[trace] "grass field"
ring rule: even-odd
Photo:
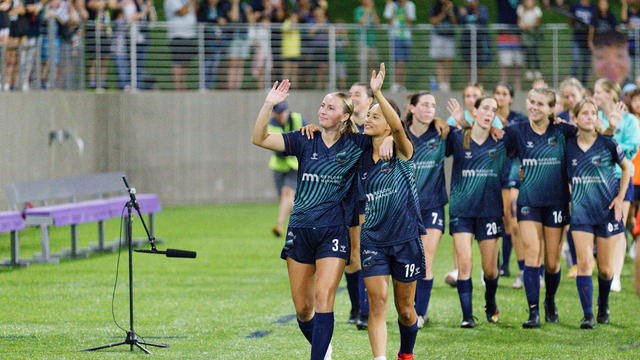
[[[166,208],[158,217],[157,234],[165,240],[161,247],[197,250],[197,259],[170,259],[163,256],[134,254],[134,288],[135,330],[149,341],[170,343],[169,349],[150,348],[155,358],[178,359],[303,359],[309,357],[310,347],[297,328],[290,299],[285,264],[279,257],[281,242],[268,232],[275,217],[276,206],[272,204]],[[527,316],[524,291],[510,289],[511,278],[501,279],[497,297],[501,315],[500,323],[489,325],[483,315],[484,298],[477,264],[474,270],[474,311],[479,320],[476,329],[459,329],[461,314],[456,291],[441,280],[451,266],[451,239],[447,236],[442,240],[435,262],[436,277],[429,312],[432,321],[419,333],[415,350],[416,359],[436,358],[445,359],[577,359],[640,359],[640,348],[620,349],[640,340],[640,303],[632,291],[631,261],[625,267],[622,292],[611,294],[611,325],[598,325],[595,331],[579,330],[578,326],[582,316],[574,280],[563,279],[558,293],[560,324],[543,324],[542,329],[524,331],[520,326]],[[87,259],[62,261],[60,265],[32,265],[26,268],[0,269],[0,359],[118,359],[148,356],[137,350],[132,355],[125,346],[92,353],[80,353],[78,349],[123,340],[125,334],[115,326],[111,318],[111,301],[117,258],[117,254],[96,254]],[[349,310],[347,291],[339,291],[336,301],[336,325],[333,339],[334,359],[371,359],[367,334],[346,323]],[[127,255],[124,251],[120,259],[120,273],[115,304],[116,317],[121,326],[128,328]],[[39,250],[39,230],[30,229],[20,234],[24,258]],[[389,330],[388,356],[391,360],[399,347],[395,311],[390,309],[387,323]],[[52,231],[53,252],[68,245],[68,227]],[[79,233],[85,244],[96,236],[95,224],[80,226]],[[118,235],[119,221],[111,220],[107,225],[107,236],[112,239]],[[0,239],[0,255],[7,258],[9,251],[9,238],[4,234]],[[134,224],[135,235],[141,236],[141,225],[137,220]],[[264,337],[249,337],[257,332]],[[476,247],[474,257],[479,259]]]

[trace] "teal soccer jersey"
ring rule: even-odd
[[[503,141],[496,141],[489,137],[480,145],[471,140],[469,151],[463,148],[463,133],[456,130],[452,134],[447,144],[447,156],[453,155],[453,162],[449,210],[451,218],[502,217],[503,211],[501,192],[502,185],[508,172],[507,155]]]
[[[425,210],[442,206],[446,204],[448,200],[445,186],[444,167],[444,162],[446,150],[446,139],[442,139],[438,134],[434,126],[430,126],[428,130],[418,138],[409,131],[409,136],[414,145],[414,151],[413,160],[415,168],[416,185],[421,209]],[[450,131],[453,132],[453,127]]]
[[[505,127],[504,143],[510,156],[516,156],[521,159],[522,167],[524,171],[524,178],[521,183],[517,202],[519,206],[543,207],[567,204],[569,199],[565,155],[567,138],[575,137],[578,128],[565,123],[555,124],[551,123],[543,134],[539,135],[534,132],[528,122],[522,122]]]
[[[411,160],[405,161],[398,159],[396,155],[388,162],[380,160],[374,164],[370,149],[362,157],[359,171],[363,179],[362,184],[366,199],[365,221],[362,226],[361,239],[363,245],[390,246],[418,239],[420,235],[425,233],[422,223],[413,170],[413,164]]]
[[[326,227],[346,224],[343,202],[354,180],[360,157],[364,151],[371,148],[371,137],[360,134],[343,134],[336,143],[330,147],[326,146],[318,131],[312,139],[307,139],[298,130],[282,134],[285,145],[285,154],[297,156],[299,164],[297,176],[298,182],[294,203],[289,222],[290,227]]]
[[[616,165],[622,162],[624,158],[624,153],[619,145],[611,139],[598,134],[597,139],[587,151],[583,151],[577,144],[577,138],[569,139],[567,143],[567,171],[572,190],[571,197],[571,224],[601,225],[607,219],[610,212],[609,205],[619,191],[619,181],[616,177]]]

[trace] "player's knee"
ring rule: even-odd
[[[386,312],[387,306],[387,298],[381,295],[369,293],[369,302],[370,312],[376,314],[381,314]]]
[[[299,320],[303,322],[305,322],[310,321],[313,317],[314,313],[314,309],[313,305],[309,305],[311,306],[303,306],[299,308],[296,309],[296,315]]]
[[[316,295],[315,300],[317,309],[321,312],[330,312],[333,306],[334,294],[328,289],[316,289]]]
[[[470,261],[465,259],[465,260],[459,258],[458,261],[458,265],[459,277],[466,278],[470,277],[472,265]]]
[[[488,267],[483,269],[484,273],[484,276],[489,279],[492,280],[496,279],[498,276],[498,270],[496,266],[495,268],[490,266]]]
[[[599,266],[598,273],[599,278],[607,280],[610,280],[613,276],[613,272],[611,266],[607,265],[605,266]]]
[[[415,308],[411,305],[398,305],[397,311],[398,313],[398,318],[399,322],[406,325],[413,325],[411,324],[410,324],[411,320],[415,319]]]

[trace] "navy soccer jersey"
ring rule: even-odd
[[[365,221],[362,226],[361,241],[363,245],[384,246],[392,246],[417,239],[421,234],[425,234],[421,218],[419,204],[413,170],[413,160],[402,161],[396,155],[389,161],[378,160],[377,164],[373,162],[371,150],[368,150],[361,158],[359,170],[362,178],[362,184],[366,199]]]
[[[364,151],[371,148],[371,137],[359,134],[343,134],[335,144],[328,148],[319,133],[312,139],[308,139],[298,131],[282,133],[285,145],[285,154],[297,156],[299,164],[297,176],[298,183],[293,206],[288,226],[297,227],[322,227],[346,224],[343,202],[353,182],[360,157]]]
[[[528,122],[528,117],[525,115],[521,113],[514,111],[510,111],[507,117],[507,125],[510,125],[519,123],[524,122]]]
[[[524,171],[524,178],[520,186],[517,202],[520,206],[542,207],[567,204],[569,199],[565,155],[567,138],[575,137],[578,128],[565,123],[555,124],[551,123],[543,134],[539,135],[533,131],[528,122],[521,122],[505,128],[504,142],[510,156],[516,156],[520,158],[522,167]]]
[[[567,172],[572,187],[571,200],[571,223],[597,225],[607,221],[610,211],[608,207],[619,191],[619,182],[616,176],[615,166],[624,160],[624,154],[620,146],[611,139],[598,134],[596,141],[587,151],[583,151],[578,145],[577,138],[569,139],[567,143]]]
[[[445,184],[444,167],[444,162],[446,150],[446,140],[442,139],[433,125],[424,133],[418,138],[409,130],[409,136],[414,145],[414,152],[413,159],[415,170],[415,176],[420,206],[424,210],[442,206],[448,202]],[[452,126],[450,132],[452,133],[454,128]]]
[[[447,156],[453,155],[453,162],[449,210],[451,218],[460,217],[474,218],[479,217],[501,217],[503,213],[501,190],[504,179],[508,174],[506,149],[502,141],[497,142],[490,137],[486,139],[484,143],[480,145],[471,140],[469,151],[463,148],[463,132],[455,130],[451,135],[447,144]]]

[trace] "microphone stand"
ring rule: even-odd
[[[148,354],[152,353],[142,345],[167,348],[169,344],[160,344],[147,342],[138,340],[138,337],[134,330],[133,293],[133,270],[132,266],[133,253],[132,245],[133,241],[132,234],[132,214],[133,208],[135,208],[142,222],[153,251],[157,251],[155,245],[155,239],[150,235],[140,211],[139,206],[135,197],[136,190],[128,185],[125,177],[123,175],[123,180],[131,199],[126,203],[127,211],[127,215],[125,219],[126,226],[125,227],[129,258],[128,260],[129,266],[128,272],[129,278],[129,311],[130,329],[127,333],[126,337],[124,341],[88,348],[79,351],[93,351],[123,345],[130,345],[130,350],[134,352],[134,346]]]

